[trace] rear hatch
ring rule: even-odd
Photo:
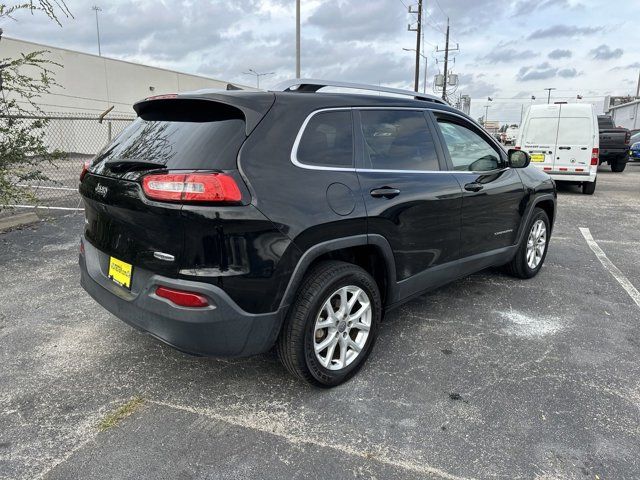
[[[532,165],[546,171],[553,170],[556,154],[556,142],[558,129],[560,110],[559,105],[549,105],[535,109],[534,111],[532,107],[531,113],[523,132],[521,148],[530,154]]]
[[[182,184],[171,183],[172,176],[200,174],[232,178],[241,190],[235,204],[250,203],[250,197],[237,170],[237,154],[250,131],[254,128],[273,102],[269,94],[254,93],[258,98],[251,108],[245,92],[236,96],[226,94],[212,95],[206,98],[194,96],[165,96],[140,102],[134,107],[140,116],[109,145],[96,155],[80,185],[80,192],[84,198],[86,221],[85,238],[104,254],[163,275],[176,276],[184,254],[185,226],[181,211],[186,197],[170,198],[174,193],[169,187],[167,199],[152,198],[143,186],[144,179],[155,175],[162,183],[159,188]]]
[[[565,172],[568,174],[589,174],[592,156],[594,155],[594,125],[592,116],[579,116],[584,110],[580,111],[574,108],[570,105],[561,105],[561,112],[559,121],[555,163],[554,166],[554,171]]]

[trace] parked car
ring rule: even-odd
[[[576,183],[581,185],[583,193],[591,195],[595,192],[599,159],[599,148],[598,125],[595,112],[591,104],[551,104],[547,105],[532,105],[526,112],[520,129],[516,147],[528,152],[531,157],[532,165],[547,173],[556,181]]]
[[[80,248],[81,285],[97,302],[124,321],[187,353],[218,356],[241,356],[262,353],[274,347],[288,371],[315,385],[329,387],[347,380],[362,366],[374,344],[383,313],[433,288],[490,266],[501,266],[518,278],[533,278],[543,265],[556,214],[556,186],[549,176],[528,166],[530,158],[524,151],[505,151],[477,122],[433,96],[366,85],[297,80],[271,92],[209,90],[148,98],[134,105],[138,118],[84,168],[79,189],[84,201],[86,220]],[[390,96],[316,92],[327,85],[397,94]]]
[[[629,153],[629,160],[640,160],[640,130],[636,130],[631,132],[630,143],[631,145]]]
[[[598,118],[600,150],[600,163],[608,163],[613,172],[624,172],[628,158],[631,134],[628,129],[621,127],[616,127],[610,115],[599,115]]]
[[[505,135],[505,144],[508,145],[514,145],[517,140],[519,130],[519,126],[515,124],[509,126],[506,130]]]

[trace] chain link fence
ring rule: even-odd
[[[135,116],[115,115],[108,115],[100,121],[99,116],[88,114],[74,114],[48,113],[42,116],[23,116],[18,118],[35,121],[46,119],[45,140],[48,148],[52,151],[56,149],[65,153],[65,157],[53,163],[43,162],[35,167],[48,178],[44,181],[40,180],[18,185],[21,188],[28,189],[35,201],[13,207],[22,208],[40,207],[57,210],[73,210],[82,208],[78,187],[78,180],[84,162],[91,158],[134,120]]]

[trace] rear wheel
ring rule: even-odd
[[[321,263],[308,274],[297,294],[297,298],[288,315],[277,343],[278,356],[286,368],[294,375],[314,385],[322,387],[333,387],[349,379],[362,367],[374,344],[382,310],[380,294],[375,280],[364,270],[356,265],[337,261],[327,261]]]
[[[624,159],[617,159],[611,162],[610,166],[611,166],[612,173],[613,172],[619,173],[624,171],[627,163],[626,158],[622,158]]]
[[[535,209],[525,231],[525,235],[513,259],[505,267],[506,272],[519,278],[530,278],[534,276],[538,273],[542,266],[546,257],[548,243],[550,232],[550,224],[549,219],[545,211],[540,208]]]
[[[582,185],[582,192],[583,194],[592,195],[594,194],[596,187],[596,181],[592,182],[583,182]]]

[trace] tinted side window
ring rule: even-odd
[[[317,166],[342,167],[353,167],[353,149],[352,116],[350,111],[328,111],[317,113],[311,118],[304,131],[296,155],[298,161],[305,164]]]
[[[499,154],[492,146],[479,135],[467,128],[458,124],[442,119],[438,119],[438,123],[443,135],[455,170],[468,171],[488,171],[498,169],[502,164]]]
[[[364,168],[396,170],[439,170],[438,162],[433,139],[427,125],[426,119],[423,113],[418,111],[386,110],[362,110],[360,114],[365,145],[364,162]]]

